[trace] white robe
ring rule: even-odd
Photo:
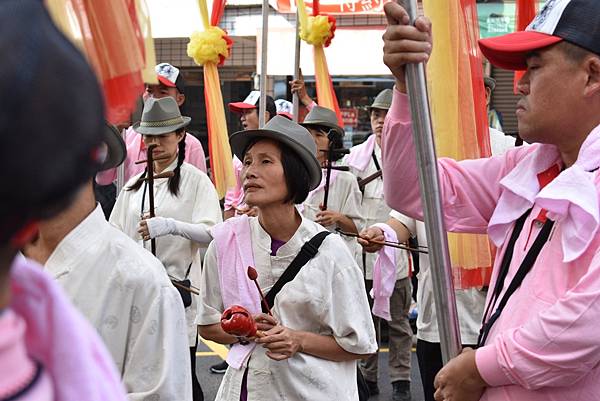
[[[329,235],[322,244],[317,255],[303,267],[293,281],[286,284],[276,298],[272,312],[282,325],[291,329],[333,336],[338,344],[347,351],[358,354],[367,354],[375,352],[377,348],[374,330],[361,272],[351,255],[337,235]],[[356,361],[335,362],[300,353],[289,359],[278,362],[267,358],[263,346],[257,346],[252,353],[248,362],[248,401],[317,400],[358,400],[356,381]],[[291,239],[278,250],[276,256],[271,256],[271,238],[260,225],[257,218],[250,218],[252,249],[258,274],[258,281],[265,295],[299,252],[302,245],[324,228],[306,218]],[[212,325],[220,322],[223,304],[219,282],[216,246],[213,241],[207,251],[201,285],[202,301],[199,307],[197,321],[198,325]],[[244,368],[237,370],[230,367],[223,378],[216,400],[239,401]]]
[[[336,179],[331,183],[328,198],[328,210],[334,211],[345,215],[353,221],[359,233],[365,226],[364,219],[360,212],[361,196],[362,196],[355,176],[349,172],[342,171],[338,171]],[[302,215],[310,220],[315,221],[317,213],[321,210],[320,207],[324,200],[325,191],[323,188],[310,192],[307,198],[302,205]],[[341,236],[355,258],[357,253],[362,253],[361,248],[354,237]],[[327,229],[335,233],[336,226],[328,226]],[[324,178],[327,170],[323,170],[323,176]]]
[[[366,185],[363,192],[360,212],[365,221],[365,229],[377,223],[384,223],[388,220],[391,209],[386,203],[384,198],[383,181],[382,177],[380,177]],[[357,254],[357,261],[358,265],[364,268],[365,279],[369,280],[373,280],[373,268],[379,253],[365,253],[365,265],[363,267],[363,254],[361,249]],[[358,178],[363,179],[373,174],[378,170],[374,162],[371,157],[367,166],[364,170],[360,170],[354,167],[350,166],[350,172]],[[408,273],[408,254],[401,251],[397,271],[397,279],[401,279],[407,277]],[[375,142],[374,147],[375,154],[380,165],[382,160],[381,149]],[[369,146],[367,141],[352,148],[358,150],[359,147]],[[343,164],[347,164],[344,159]]]
[[[203,223],[209,228],[222,221],[222,215],[216,190],[207,175],[196,168],[184,162],[181,167],[180,187],[178,196],[172,195],[168,188],[168,178],[159,179],[154,181],[155,215],[170,218],[189,223]],[[156,256],[163,264],[171,277],[180,280],[185,278],[187,270],[191,266],[188,277],[191,281],[192,286],[198,287],[200,278],[201,262],[199,252],[200,245],[193,241],[178,236],[168,235],[163,237],[156,238]],[[144,190],[144,184],[138,191],[130,191],[126,189],[134,183],[140,175],[138,175],[129,180],[119,195],[109,220],[114,225],[145,248],[150,250],[151,241],[143,241],[137,231],[140,220]],[[197,330],[194,324],[197,305],[197,296],[192,294],[192,305],[186,309],[186,316],[188,324],[188,337],[190,346],[195,346],[197,335]],[[148,196],[146,193],[144,204],[144,213],[149,210]],[[176,165],[175,160],[165,171],[172,171]]]
[[[417,338],[429,342],[440,343],[436,312],[433,296],[433,289],[430,262],[427,254],[420,254],[419,259],[420,270],[417,276],[419,282],[417,293],[418,316],[417,321]],[[477,343],[487,293],[476,288],[460,289],[455,290],[462,345],[473,345]],[[403,215],[393,209],[390,216],[404,224],[412,236],[417,236],[420,246],[427,246],[427,237],[424,223]]]
[[[114,360],[121,375],[130,400],[165,399],[192,400],[189,352],[186,342],[185,313],[180,296],[168,279],[160,262],[148,252],[137,245],[129,238],[106,222],[101,207],[97,208],[61,241],[45,264],[47,270],[63,288],[73,303],[99,332]]]

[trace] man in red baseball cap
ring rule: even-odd
[[[487,233],[498,249],[477,350],[466,349],[439,371],[435,381],[435,400],[534,401],[595,400],[600,392],[600,338],[597,334],[597,323],[600,319],[600,168],[600,0],[548,0],[526,31],[480,41],[481,50],[493,65],[513,70],[527,70],[517,86],[520,97],[516,111],[520,137],[533,145],[508,150],[503,156],[459,162],[445,158],[438,161],[446,230],[454,232]],[[417,178],[416,160],[404,73],[405,64],[427,62],[432,49],[431,24],[426,18],[418,18],[412,26],[407,12],[395,2],[385,4],[388,26],[384,35],[384,61],[396,78],[396,87],[383,132],[383,155],[385,198],[391,207],[411,217],[423,218]]]
[[[233,102],[228,105],[231,112],[240,114],[240,120],[244,130],[255,129],[259,129],[259,117],[258,110],[260,99],[260,91],[251,91],[243,101],[239,102]],[[277,114],[277,109],[274,101],[272,97],[267,95],[266,98],[266,108],[265,123],[267,122]]]

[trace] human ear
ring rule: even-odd
[[[593,96],[600,94],[600,57],[592,56],[587,58],[584,62],[584,66],[586,73],[588,77],[584,91],[584,94],[586,97]]]
[[[178,92],[176,96],[176,102],[179,107],[185,102],[185,95],[181,93]]]

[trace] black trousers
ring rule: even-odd
[[[204,397],[202,389],[196,375],[196,352],[197,344],[190,348],[191,367],[192,375],[192,383],[193,397],[193,401],[204,401]]]
[[[434,381],[435,377],[442,367],[442,359],[440,343],[433,343],[418,339],[416,350],[423,389],[424,391],[425,401],[434,401],[434,395],[435,391],[434,386]],[[475,348],[475,345],[462,345],[463,348],[468,347]]]

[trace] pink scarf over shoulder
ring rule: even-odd
[[[537,175],[560,161],[560,156],[556,147],[552,145],[541,144],[515,167],[500,183],[504,189],[488,225],[488,235],[496,246],[501,246],[513,222],[535,203],[548,211],[547,216],[561,224],[562,237],[561,241],[565,263],[573,261],[583,254],[597,233],[600,223],[600,210],[598,194],[600,179],[597,170],[600,165],[600,125],[590,133],[582,145],[576,163],[563,171],[551,182],[541,190]]]
[[[260,298],[254,284],[247,276],[247,266],[255,266],[254,258],[252,250],[252,242],[249,218],[245,215],[228,219],[228,220],[211,228],[211,233],[214,239],[217,251],[217,256],[220,286],[223,303],[225,310],[233,305],[239,305],[244,307],[253,315],[262,312]],[[234,344],[228,354],[227,361],[232,368],[239,369],[247,363],[248,358],[256,346],[253,341],[246,345]]]
[[[373,152],[376,142],[376,135],[372,133],[366,140],[363,144],[356,146],[352,148],[350,153],[345,159],[345,163],[350,166],[360,171],[364,171],[368,166],[371,160]]]
[[[373,273],[373,288],[370,294],[374,301],[372,311],[373,315],[380,317],[388,321],[392,320],[390,312],[390,299],[394,290],[396,279],[397,259],[399,250],[395,248],[385,246],[378,251],[378,256],[374,264]],[[383,229],[385,241],[392,242],[398,242],[396,232],[388,225],[384,223],[378,223],[373,226]]]

